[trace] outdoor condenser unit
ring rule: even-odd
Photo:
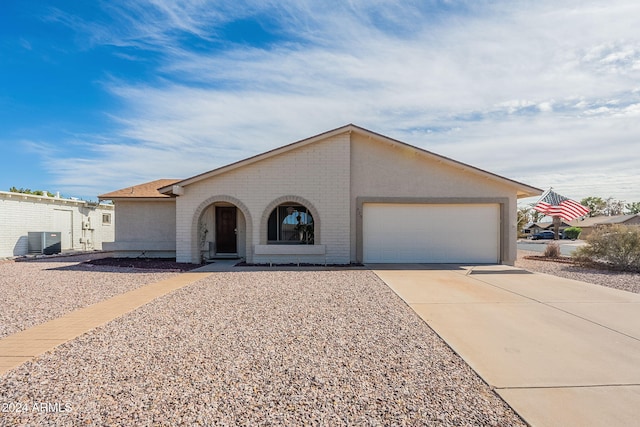
[[[28,232],[28,251],[30,254],[37,253],[45,254],[47,255],[59,253],[61,252],[61,232]]]

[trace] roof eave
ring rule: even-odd
[[[122,201],[175,201],[175,197],[165,197],[167,196],[159,197],[148,197],[150,196],[142,197],[133,197],[119,196],[109,197],[104,195],[102,196],[98,196],[98,199],[101,200]]]
[[[366,129],[353,124],[349,124],[308,138],[306,138],[268,151],[200,174],[158,189],[160,193],[176,197],[173,191],[175,185],[181,187],[248,165],[299,148],[312,144],[321,140],[345,133],[357,132],[364,135],[387,141],[391,143],[410,148],[435,158],[442,163],[467,171],[483,175],[487,178],[502,182],[517,189],[516,194],[518,199],[540,195],[545,191],[519,182],[475,167],[409,144]]]
[[[257,162],[316,142],[328,138],[357,129],[358,127],[352,124],[349,124],[317,135],[294,142],[265,152],[218,168],[194,176],[170,185],[157,189],[161,194],[172,194],[173,186],[185,186],[229,171],[235,169],[252,164]]]
[[[467,171],[474,173],[479,173],[487,178],[500,181],[517,188],[517,198],[524,198],[543,194],[544,190],[534,187],[470,165],[450,158],[412,145],[366,129],[353,125],[349,125],[355,130],[363,134],[381,139],[406,147],[411,148],[437,159],[442,163]]]

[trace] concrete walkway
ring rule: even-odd
[[[63,316],[0,339],[0,375],[46,352],[91,330],[144,305],[159,297],[179,289],[216,272],[282,270],[316,270],[316,267],[244,267],[239,270],[233,266],[238,263],[237,259],[222,259],[162,281],[145,286],[78,310],[74,311]]]
[[[159,297],[174,291],[210,275],[211,273],[195,272],[180,274],[162,281],[141,287],[109,299],[75,311],[61,317],[14,334],[0,340],[0,375],[18,366],[27,361],[83,334],[147,303]]]
[[[510,405],[532,426],[640,426],[640,295],[543,274],[533,273],[506,266],[455,267],[410,265],[403,269],[393,266],[369,266],[468,363]]]

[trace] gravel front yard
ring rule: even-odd
[[[365,270],[288,272],[287,271],[217,273],[100,327],[0,377],[0,425],[301,425],[525,425],[522,421],[435,333],[374,274]],[[178,273],[107,266],[78,265],[83,257],[20,263],[0,262],[0,288],[4,294],[0,310],[0,338],[96,302],[169,277]],[[640,274],[600,271],[563,264],[522,259],[528,252],[520,251],[517,267],[640,293]]]
[[[68,425],[88,424],[102,425],[525,425],[519,417],[405,304],[371,272],[364,270],[311,272],[250,272],[216,273],[192,285],[157,300],[0,377],[0,403],[26,404],[27,413],[0,413],[0,424],[18,423]],[[50,403],[70,411],[44,413],[33,410],[33,404]]]
[[[538,252],[518,251],[518,259],[515,265],[526,270],[548,274],[595,284],[635,293],[640,293],[640,273],[634,273],[620,272],[605,270],[599,270],[572,265],[553,262],[524,259],[524,256],[533,255],[541,255]]]
[[[153,283],[176,274],[153,270],[144,270],[103,266],[92,266],[78,263],[89,259],[92,255],[86,255],[25,262],[0,262],[0,289],[2,302],[0,306],[0,338],[59,317],[74,310],[99,302],[147,284]]]

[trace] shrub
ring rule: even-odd
[[[587,245],[580,248],[574,253],[574,258],[579,261],[584,262],[604,261],[619,269],[628,270],[640,270],[640,227],[617,225],[609,227],[605,227],[597,229],[587,237]]]
[[[558,258],[560,255],[560,248],[559,244],[555,242],[548,243],[545,249],[544,254],[545,257]]]
[[[574,240],[578,239],[579,235],[581,234],[582,230],[580,227],[570,227],[564,230],[565,237],[569,239]]]

